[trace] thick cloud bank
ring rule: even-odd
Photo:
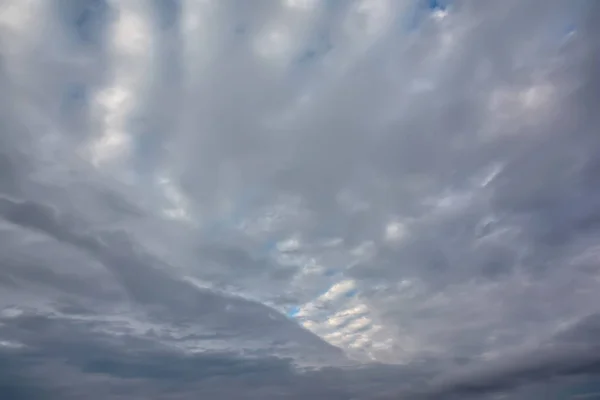
[[[419,1],[415,0],[0,0],[0,398],[5,399],[406,399],[600,399],[600,2],[588,0]]]

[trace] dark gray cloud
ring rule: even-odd
[[[0,0],[0,398],[188,399],[192,398],[465,399],[594,398],[600,390],[600,300],[598,155],[600,151],[598,106],[600,99],[600,5],[592,0],[509,1],[325,0],[240,1],[184,0]]]
[[[536,347],[531,349],[523,349],[490,362],[458,368],[439,379],[434,381],[432,389],[428,389],[421,395],[425,398],[464,398],[470,396],[477,398],[490,393],[503,393],[520,387],[543,382],[554,384],[562,379],[578,376],[596,377],[600,372],[600,350],[597,333],[600,326],[598,313],[588,317]]]

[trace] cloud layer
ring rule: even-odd
[[[599,5],[592,0],[508,1],[325,0],[245,1],[187,0],[0,0],[0,392],[8,399],[146,399],[235,398],[412,399],[555,399],[600,398],[600,336],[599,157],[600,52]]]

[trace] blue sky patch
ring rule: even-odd
[[[295,306],[291,308],[288,310],[287,315],[288,317],[292,318],[298,315],[300,311],[300,307],[299,306]]]

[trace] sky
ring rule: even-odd
[[[591,0],[0,0],[0,397],[4,400],[39,399],[165,400],[218,399],[451,400],[600,399],[600,113],[600,2]]]

